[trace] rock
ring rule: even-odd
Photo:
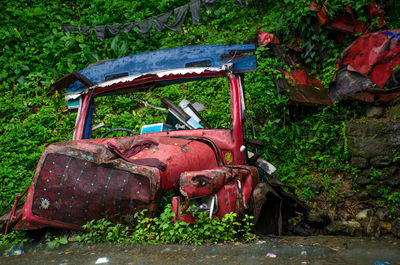
[[[364,134],[365,130],[362,129],[360,125],[361,123],[357,121],[350,121],[346,123],[345,128],[345,133],[346,137],[358,137],[365,136]]]
[[[382,221],[380,223],[380,231],[382,235],[389,234],[391,231],[391,223]]]
[[[377,106],[373,106],[369,108],[368,109],[366,113],[367,118],[378,118],[382,117],[383,113],[383,107]]]
[[[373,179],[380,180],[380,181],[385,180],[389,178],[390,178],[391,174],[385,169],[381,169],[379,170],[375,169],[373,170],[369,169],[365,169],[361,172],[361,176],[367,177],[367,178],[371,180]]]
[[[373,170],[369,169],[365,169],[363,170],[362,170],[360,174],[363,176],[368,177],[370,177],[371,171]]]
[[[373,137],[380,133],[384,132],[388,132],[393,130],[393,125],[394,124],[381,121],[373,120],[353,120],[355,121],[351,121],[346,124],[346,137]]]
[[[388,141],[391,145],[396,146],[398,147],[400,144],[400,135],[393,133],[391,134],[389,134],[388,137]]]
[[[362,157],[352,157],[351,160],[351,166],[361,169],[367,168],[369,165],[369,164],[368,160]]]
[[[360,176],[356,179],[356,184],[359,186],[365,186],[371,183],[373,181],[370,178],[362,175]]]
[[[394,175],[399,174],[399,170],[400,168],[395,166],[391,166],[389,169],[389,173],[390,175]]]
[[[391,164],[392,160],[392,158],[391,157],[387,155],[382,155],[384,156],[377,156],[370,159],[370,162],[372,166],[377,167],[385,167]]]
[[[369,217],[362,220],[361,223],[363,235],[368,236],[372,236],[379,237],[380,235],[380,221],[378,217],[372,216],[374,217]]]
[[[361,230],[361,226],[359,222],[355,221],[334,221],[324,228],[324,230],[325,234],[330,235],[340,235],[353,236],[359,234]]]
[[[376,210],[376,214],[375,214],[379,219],[384,221],[385,219],[386,221],[389,216],[389,210],[386,208],[379,208]]]
[[[344,196],[346,198],[350,198],[356,195],[356,193],[352,191],[345,191]]]
[[[384,182],[385,184],[393,187],[398,186],[400,185],[400,174],[395,174],[397,175],[394,175],[388,179]]]
[[[368,195],[373,198],[377,198],[381,196],[381,195],[377,188],[372,188],[372,189],[368,191]]]
[[[364,190],[362,191],[361,192],[357,194],[358,199],[361,201],[365,201],[369,199],[369,196],[368,191]]]
[[[307,213],[306,217],[307,221],[317,226],[318,226],[322,227],[328,225],[330,221],[329,213],[326,211],[321,211],[315,208],[312,209],[307,212]]]
[[[372,177],[377,180],[382,181],[387,179],[391,177],[391,174],[384,169],[382,169],[376,172],[379,172],[372,176]]]
[[[367,218],[368,217],[374,216],[373,215],[373,210],[371,209],[364,209],[360,211],[356,216],[356,220],[359,221]]]
[[[353,156],[362,157],[367,159],[378,156],[383,156],[387,155],[388,156],[392,155],[390,145],[386,139],[380,139],[376,137],[368,137],[362,138],[348,137],[348,147],[352,155]]]
[[[318,195],[319,194],[323,191],[324,188],[322,184],[318,183],[311,182],[307,182],[306,185],[311,188],[311,189],[314,193]]]
[[[396,219],[396,220],[392,222],[391,227],[391,231],[394,236],[400,238],[400,219]]]
[[[396,105],[392,107],[387,110],[387,115],[385,115],[389,118],[396,120],[400,118],[400,104],[398,105]]]

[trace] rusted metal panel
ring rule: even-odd
[[[329,17],[328,12],[328,10],[324,4],[318,3],[314,1],[310,1],[309,7],[311,12],[312,11],[315,12],[320,25],[323,25],[327,23]]]
[[[180,190],[182,194],[186,197],[190,196],[191,197],[210,195],[217,192],[225,183],[226,178],[226,174],[229,174],[229,171],[225,168],[218,168],[214,169],[197,171],[191,171],[182,173],[180,177]]]
[[[370,32],[369,27],[369,23],[368,23],[354,19],[354,15],[353,17],[351,12],[349,15],[340,15],[336,16],[327,23],[327,25],[339,31],[341,31],[347,33],[358,34],[362,34]]]
[[[246,212],[253,214],[254,211],[260,211],[260,209],[255,210],[254,207],[261,207],[258,198],[255,202],[253,195],[253,190],[259,181],[257,168],[249,166],[233,166],[231,167],[220,167],[209,170],[193,171],[188,171],[181,174],[180,179],[180,192],[185,196],[185,201],[178,199],[174,199],[173,210],[176,214],[178,220],[193,223],[196,219],[196,213],[186,211],[190,205],[194,205],[197,210],[206,210],[210,211],[210,217],[215,217],[223,218],[228,212],[235,212],[241,214]],[[195,202],[201,197],[200,203]]]
[[[400,65],[400,30],[396,29],[368,34],[360,37],[342,52],[340,59],[339,67],[350,65],[357,71],[364,75],[368,76],[370,80],[380,88],[383,88],[393,73],[396,66]]]
[[[289,99],[293,102],[299,103],[304,105],[323,106],[331,105],[332,103],[328,92],[322,85],[320,80],[312,78],[306,71],[298,68],[290,72],[284,71],[285,79],[287,85],[287,89],[289,89]]]
[[[155,193],[159,187],[151,185],[150,177],[145,175],[98,165],[94,163],[55,153],[50,153],[47,157],[35,184],[32,207],[32,215],[37,216],[46,216],[46,218],[69,224],[82,225],[91,220],[106,217],[110,220],[118,221],[127,215],[132,215],[134,211],[146,208],[155,198]]]
[[[330,94],[333,100],[337,101],[349,99],[355,99],[363,101],[372,102],[376,100],[385,101],[391,100],[400,93],[396,88],[400,86],[398,78],[400,74],[399,68],[400,64],[400,30],[396,29],[367,34],[360,37],[342,52],[338,65],[341,70],[337,72],[334,82],[333,82]]]
[[[187,170],[197,170],[205,168],[212,168],[217,166],[214,151],[207,145],[198,141],[167,137],[156,137],[148,138],[140,136],[86,140],[54,144],[48,147],[42,157],[25,203],[22,221],[16,227],[29,228],[29,223],[73,229],[80,229],[80,226],[90,220],[105,217],[110,220],[117,221],[123,221],[132,217],[135,212],[142,209],[155,210],[159,200],[165,191],[176,187],[181,172]],[[142,163],[135,163],[147,158],[158,160],[166,165],[165,171]],[[129,161],[117,155],[109,148],[111,144],[129,159]],[[142,145],[144,141],[151,144]],[[148,214],[154,214],[151,210]]]

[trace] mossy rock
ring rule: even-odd
[[[391,119],[396,120],[400,120],[400,104],[399,104],[397,105],[396,105],[388,109],[387,112],[386,116]]]
[[[346,124],[346,136],[359,137],[377,137],[377,136],[389,133],[394,130],[393,129],[393,124],[394,123],[375,120],[353,120],[355,121],[351,121]]]
[[[391,158],[393,155],[391,151],[390,146],[387,141],[383,139],[371,138],[372,137],[364,138],[348,137],[348,148],[352,155],[355,156],[364,158],[369,159],[378,156],[387,156]]]

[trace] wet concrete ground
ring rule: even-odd
[[[313,237],[285,237],[273,238],[267,237],[250,244],[225,244],[196,246],[186,245],[124,245],[120,246],[112,245],[86,245],[81,247],[76,245],[69,245],[53,250],[34,248],[25,250],[25,253],[20,256],[8,257],[0,257],[0,264],[57,264],[61,265],[74,264],[145,264],[203,264],[243,264],[247,265],[258,264],[333,264],[337,265],[344,264],[375,264],[379,265],[400,264],[400,240],[391,238],[359,238],[317,236]]]

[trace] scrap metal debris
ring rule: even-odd
[[[275,79],[278,93],[279,92],[289,91],[288,96],[292,103],[316,106],[324,106],[332,104],[328,91],[324,88],[319,79],[314,78],[306,68],[299,65],[285,50],[284,45],[279,45],[280,43],[275,35],[267,32],[259,31],[258,36],[259,44],[268,45],[271,49],[271,53],[274,57],[279,58],[290,68],[293,69],[290,71],[278,66],[275,67],[281,73],[279,78],[276,74]]]
[[[376,21],[373,23],[364,21],[357,19],[355,12],[351,8],[347,6],[343,9],[343,14],[337,15],[331,18],[328,13],[328,9],[325,4],[319,3],[315,1],[310,1],[309,7],[312,12],[315,12],[317,18],[320,25],[326,25],[331,27],[336,30],[346,33],[357,34],[364,34],[369,33],[375,30],[384,28],[386,25],[384,18],[384,10],[377,5],[377,4],[373,2],[369,3],[368,8],[369,13],[371,21]]]
[[[400,93],[400,29],[388,30],[367,34],[360,37],[342,52],[337,65],[340,70],[336,73],[336,77],[333,81],[330,94],[331,98],[335,101],[347,100],[352,99],[368,102],[379,101],[389,101],[395,99]]]

